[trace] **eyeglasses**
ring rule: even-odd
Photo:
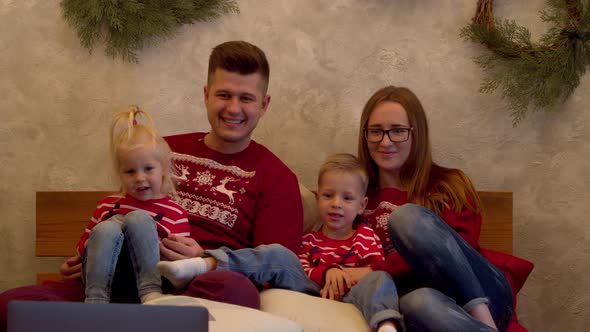
[[[391,142],[399,143],[407,141],[409,138],[409,133],[415,128],[411,127],[398,127],[387,130],[383,130],[379,128],[368,128],[364,130],[364,135],[367,142],[372,143],[377,143],[381,142],[386,133]]]

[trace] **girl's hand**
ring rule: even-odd
[[[331,268],[326,271],[325,277],[325,284],[320,293],[323,298],[327,298],[333,300],[341,300],[346,293],[352,286],[352,280],[350,276],[343,270],[339,268]]]
[[[188,237],[178,236],[172,234],[160,242],[160,252],[161,260],[167,260],[172,261],[189,258],[197,257],[201,256],[204,250],[193,238]]]
[[[76,255],[67,259],[60,267],[60,272],[62,279],[66,280],[70,280],[77,279],[81,278],[82,264],[82,259],[77,253]]]

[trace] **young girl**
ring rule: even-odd
[[[323,224],[320,230],[307,233],[303,236],[301,252],[298,258],[294,253],[282,246],[276,244],[259,246],[253,249],[231,250],[225,247],[215,250],[206,250],[203,258],[192,258],[170,262],[164,261],[157,263],[158,271],[180,289],[196,276],[211,270],[228,270],[241,273],[259,284],[268,283],[277,288],[283,288],[351,303],[359,309],[372,327],[381,332],[392,332],[401,326],[396,287],[388,274],[380,271],[371,273],[354,285],[343,269],[347,267],[360,267],[373,265],[383,261],[383,249],[377,236],[369,226],[357,222],[367,203],[366,191],[368,183],[367,174],[357,158],[349,154],[337,154],[328,158],[319,171],[317,203]]]
[[[100,201],[84,233],[78,243],[77,250],[83,259],[82,276],[85,286],[85,303],[108,303],[111,298],[111,288],[117,264],[123,245],[127,246],[134,273],[139,297],[142,303],[162,295],[161,278],[156,269],[156,264],[159,260],[159,239],[165,238],[172,234],[183,236],[189,236],[189,227],[186,211],[172,200],[169,195],[176,195],[172,177],[171,152],[169,146],[158,134],[149,115],[136,106],[130,106],[127,111],[116,114],[113,120],[111,130],[111,151],[115,171],[120,181],[120,193],[109,196]]]

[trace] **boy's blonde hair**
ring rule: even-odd
[[[345,153],[332,154],[327,158],[320,168],[318,176],[318,189],[321,183],[324,174],[330,171],[338,171],[347,174],[357,175],[360,181],[363,197],[366,193],[369,180],[366,170],[357,157],[351,154]]]
[[[139,147],[147,146],[152,148],[154,154],[161,164],[163,176],[161,189],[163,194],[176,197],[176,192],[173,180],[174,170],[172,163],[171,150],[168,144],[158,133],[150,116],[137,105],[130,105],[126,111],[118,113],[113,118],[110,135],[111,141],[111,153],[115,174],[119,175],[121,171],[120,157],[130,151]],[[121,192],[125,194],[125,188],[121,184]]]

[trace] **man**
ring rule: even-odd
[[[278,158],[262,145],[252,141],[251,136],[259,120],[267,110],[270,100],[267,90],[269,77],[269,67],[265,55],[257,46],[244,42],[226,42],[214,48],[209,60],[208,80],[204,90],[204,100],[211,129],[210,133],[193,133],[168,137],[167,141],[175,153],[173,157],[177,168],[182,171],[184,181],[178,187],[180,202],[187,211],[191,222],[191,238],[168,239],[161,242],[161,258],[172,260],[200,256],[203,248],[217,248],[223,246],[235,249],[257,246],[261,244],[278,243],[298,253],[301,239],[303,214],[301,200],[296,177]],[[204,295],[193,291],[199,288],[200,278],[222,271],[213,271],[196,278],[189,287],[192,295],[199,297]],[[234,275],[230,271],[222,275]]]
[[[252,132],[267,109],[271,99],[267,92],[269,77],[269,66],[263,51],[254,45],[241,41],[230,41],[216,46],[210,55],[207,84],[204,88],[204,100],[211,129],[210,133],[195,133],[172,136],[166,138],[174,153],[174,162],[181,175],[178,190],[181,205],[187,210],[191,227],[191,239],[171,236],[160,243],[161,259],[174,260],[199,256],[205,248],[217,248],[223,246],[236,249],[271,243],[279,243],[295,252],[299,250],[303,226],[303,210],[296,176],[270,151],[251,139]],[[186,289],[174,291],[176,293],[258,308],[260,303],[258,292],[249,280],[239,274],[227,271],[212,271],[195,278]],[[76,256],[67,260],[59,269],[65,279],[61,282],[40,286],[30,286],[13,289],[0,294],[0,329],[6,329],[6,305],[9,300],[84,301],[84,287],[80,279],[81,271],[81,258]]]

